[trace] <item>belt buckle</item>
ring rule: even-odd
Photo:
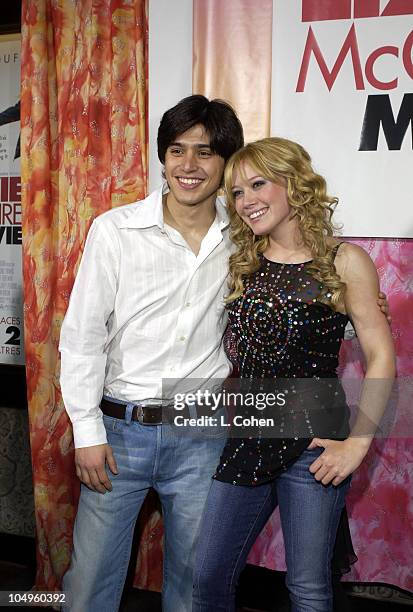
[[[144,411],[143,408],[145,407],[140,404],[138,404],[136,405],[137,411],[137,419],[140,424],[146,426],[150,424],[144,421]]]
[[[137,410],[137,419],[140,424],[146,426],[152,426],[161,425],[162,423],[162,419],[161,421],[153,422],[148,422],[144,420],[144,410],[145,408],[149,408],[150,410],[150,406],[146,406],[141,404],[136,404]]]

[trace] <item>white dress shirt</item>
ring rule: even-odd
[[[111,210],[95,219],[90,229],[62,328],[59,348],[61,352],[61,388],[66,409],[73,424],[75,447],[83,447],[106,443],[106,434],[99,405],[103,394],[131,402],[163,400],[162,379],[195,379],[193,389],[213,378],[225,378],[231,370],[221,341],[227,320],[223,300],[227,287],[228,258],[233,249],[229,236],[227,213],[222,199],[217,198],[215,219],[201,243],[199,254],[195,255],[179,233],[163,222],[162,188],[141,201]]]

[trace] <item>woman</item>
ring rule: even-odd
[[[237,342],[240,379],[251,381],[250,389],[258,379],[268,389],[268,379],[277,379],[277,388],[287,390],[286,410],[280,410],[269,439],[264,427],[257,434],[228,440],[212,483],[202,521],[194,579],[194,612],[235,611],[235,589],[250,549],[275,507],[279,506],[286,553],[287,580],[293,612],[324,612],[332,610],[331,559],[338,524],[352,473],[360,464],[367,452],[385,404],[395,370],[393,346],[389,327],[376,305],[378,282],[375,266],[362,248],[334,239],[331,216],[337,200],[327,195],[325,180],[312,169],[310,157],[300,145],[282,138],[269,138],[245,146],[230,158],[225,171],[225,183],[235,251],[230,260],[230,291],[227,301],[230,323]],[[335,381],[340,346],[349,318],[355,327],[366,361],[366,379],[379,379],[364,385],[359,415],[349,436],[347,409],[342,389]]]

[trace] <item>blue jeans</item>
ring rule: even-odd
[[[345,496],[350,484],[350,477],[337,487],[321,485],[307,469],[323,449],[306,450],[298,460],[272,482],[255,487],[239,486],[214,480],[208,496],[201,524],[194,574],[193,612],[235,612],[235,593],[240,573],[245,565],[249,551],[276,506],[279,506],[286,555],[287,575],[286,581],[290,594],[292,612],[330,612],[333,608],[333,599],[331,579],[331,562],[339,519],[345,502]]]
[[[200,520],[213,473],[218,462],[225,440],[224,434],[218,433],[214,436],[192,428],[186,432],[170,425],[146,426],[139,423],[104,416],[108,439],[117,462],[119,474],[115,476],[108,472],[114,489],[104,494],[94,492],[82,485],[81,493],[74,531],[74,548],[71,565],[63,580],[63,590],[68,593],[69,606],[64,609],[73,612],[114,612],[118,610],[128,566],[135,522],[148,490],[151,486],[158,492],[162,505],[165,535],[164,554],[163,607],[164,612],[187,612],[191,611],[194,553]]]

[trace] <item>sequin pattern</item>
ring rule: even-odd
[[[307,270],[309,262],[297,264],[283,264],[271,261],[261,255],[261,265],[258,271],[250,275],[246,280],[243,294],[228,307],[231,331],[236,340],[239,374],[241,379],[254,381],[274,379],[287,379],[290,392],[295,392],[295,378],[299,389],[303,379],[311,378],[320,381],[337,379],[338,356],[348,317],[334,310],[325,302],[331,296],[318,281]],[[235,484],[254,485],[269,481],[299,457],[309,443],[310,439],[319,433],[314,431],[311,419],[303,409],[300,435],[294,435],[294,424],[285,420],[296,418],[291,410],[279,421],[277,437],[252,436],[247,438],[229,438],[214,478]],[[336,419],[339,427],[347,416],[344,396],[340,395],[342,410],[335,407],[329,422],[330,427]],[[284,430],[290,432],[288,437],[283,437]],[[331,391],[337,396],[339,391]]]

